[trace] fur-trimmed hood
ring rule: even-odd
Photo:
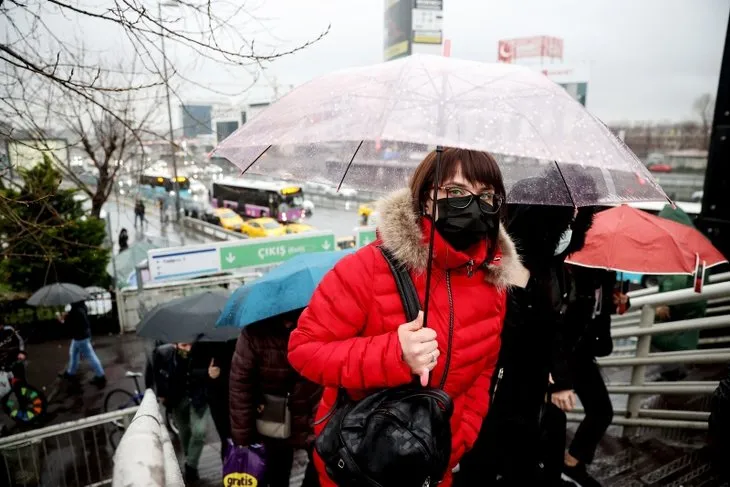
[[[420,223],[420,217],[414,209],[411,196],[409,190],[403,189],[390,194],[378,202],[377,208],[380,215],[380,221],[378,227],[378,234],[384,246],[393,252],[394,256],[415,272],[425,272],[428,261],[428,245],[424,243]],[[505,288],[516,283],[519,275],[524,269],[521,263],[514,244],[501,224],[498,235],[499,252],[492,262],[484,265],[486,273],[486,280],[499,288]]]

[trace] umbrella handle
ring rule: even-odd
[[[441,156],[443,152],[443,146],[436,146],[436,164],[434,176],[434,184],[432,198],[431,217],[432,221],[430,227],[429,247],[426,277],[426,286],[424,300],[424,305],[423,328],[428,327],[429,307],[431,286],[432,268],[435,232],[436,212],[436,201],[438,194],[438,189],[440,182]]]

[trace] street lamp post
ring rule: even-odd
[[[161,32],[161,47],[163,59],[163,73],[165,80],[166,97],[169,128],[169,133],[173,172],[173,190],[175,193],[175,221],[179,223],[180,217],[180,201],[178,177],[176,157],[176,149],[174,139],[173,123],[171,107],[170,93],[165,46],[165,33],[162,25],[163,21],[162,16],[162,8],[163,2],[158,2],[158,14],[160,22]],[[177,5],[173,3],[167,3],[164,5]]]

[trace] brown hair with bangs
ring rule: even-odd
[[[486,152],[454,148],[444,148],[441,157],[439,176],[440,183],[450,180],[455,176],[459,167],[463,177],[472,184],[492,185],[496,194],[502,198],[503,203],[500,209],[500,215],[506,206],[504,202],[506,194],[501,172],[497,163],[493,156]],[[433,185],[437,159],[437,151],[434,150],[426,156],[416,169],[411,178],[409,186],[415,211],[420,214],[422,204],[428,197]]]

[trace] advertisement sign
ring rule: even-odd
[[[584,106],[586,105],[587,92],[587,88],[589,80],[589,69],[587,65],[580,65],[574,66],[560,65],[546,68],[541,68],[540,71],[551,80],[563,87],[571,96]]]
[[[498,62],[511,63],[520,58],[540,58],[563,59],[563,40],[559,38],[547,36],[534,36],[532,37],[518,38],[498,41]]]
[[[415,44],[441,44],[443,33],[443,4],[442,0],[415,0],[415,6],[412,10],[412,42]]]
[[[7,147],[8,161],[11,171],[16,171],[19,169],[30,169],[43,161],[43,155],[47,154],[54,163],[60,164],[66,166],[69,164],[69,155],[68,142],[64,139],[48,139],[46,140],[16,140],[7,142]]]
[[[384,60],[387,61],[410,55],[411,53],[411,46],[412,0],[386,0],[385,5],[384,28]]]
[[[148,262],[151,279],[155,281],[185,280],[194,277],[241,269],[262,267],[282,262],[294,256],[304,253],[324,252],[337,250],[334,233],[330,232],[309,232],[305,234],[295,234],[279,237],[247,239],[173,248],[148,250]]]

